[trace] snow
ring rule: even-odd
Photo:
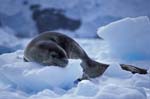
[[[131,74],[130,72],[122,70],[119,65],[121,63],[130,64],[150,70],[150,64],[148,56],[149,56],[149,47],[148,45],[149,39],[146,38],[149,36],[149,19],[146,17],[139,17],[135,18],[127,18],[114,22],[99,29],[98,35],[103,37],[105,40],[95,39],[75,39],[87,53],[91,58],[100,62],[110,64],[109,68],[105,72],[103,76],[88,80],[84,80],[75,84],[76,79],[80,78],[83,73],[82,69],[80,65],[81,60],[69,60],[69,64],[65,68],[61,68],[56,66],[42,66],[39,64],[32,62],[23,62],[23,50],[17,50],[17,51],[0,55],[0,99],[150,99],[150,74],[143,75],[137,74]],[[9,46],[20,45],[23,49],[31,39],[24,39],[19,41],[12,35],[10,35],[8,30],[0,29],[0,44],[2,45],[13,44]],[[135,53],[143,55],[142,59],[132,58],[132,59],[124,56],[124,53],[128,54],[129,57],[135,56],[129,52],[140,51],[140,53]],[[139,44],[135,45],[136,40]],[[134,47],[137,46],[137,49]],[[5,37],[6,39],[2,38]]]
[[[98,35],[104,39],[104,40],[108,42],[110,48],[110,52],[112,55],[112,56],[124,59],[125,60],[131,60],[129,61],[136,60],[149,60],[150,58],[150,39],[149,40],[150,32],[150,23],[149,18],[145,16],[140,16],[142,17],[130,18],[126,18],[109,24],[98,29]]]
[[[132,76],[132,74],[130,72],[122,70],[119,64],[114,64],[116,63],[112,64],[111,64],[107,70],[105,71],[104,75],[111,77],[122,78],[128,78]],[[113,72],[116,71],[118,72]]]
[[[6,43],[8,47],[9,46],[11,45],[10,42],[12,42],[12,43],[17,41],[17,38],[12,34],[8,34],[8,29],[2,28],[0,28],[0,35],[1,33],[0,38],[0,45],[5,45]],[[10,32],[9,31],[9,33],[10,33]]]
[[[137,74],[134,75],[126,71],[121,70],[121,69],[118,62],[117,64],[116,61],[112,62],[107,62],[111,64],[110,66],[106,71],[103,76],[94,79],[88,80],[84,80],[75,85],[74,81],[78,78],[81,77],[82,73],[82,69],[80,66],[80,60],[69,60],[69,65],[65,68],[61,68],[53,66],[46,66],[44,67],[36,63],[28,62],[24,62],[23,59],[23,50],[19,50],[13,53],[9,53],[0,55],[0,99],[55,99],[88,99],[143,99],[149,99],[150,93],[149,95],[150,87],[150,78],[149,74],[145,75],[141,75]],[[100,45],[104,44],[108,44],[103,41],[96,39],[98,40],[87,39],[81,40],[83,39],[76,39],[92,58],[98,60],[96,61],[101,60],[101,62],[105,62],[105,61],[109,60],[109,54],[107,48],[109,46],[103,46],[97,47],[96,44]],[[20,43],[25,44],[25,43],[20,42]],[[92,49],[89,51],[87,50]],[[99,55],[96,54],[101,54]]]
[[[92,97],[96,95],[99,90],[98,86],[97,86],[89,81],[87,80],[83,80],[85,81],[81,81],[78,85],[77,87],[79,87],[75,90],[75,94],[81,96]]]
[[[20,47],[21,46],[17,45],[17,43],[18,39],[13,35],[14,31],[11,29],[7,27],[1,27],[0,30],[0,54],[5,53],[13,52],[14,51]]]
[[[118,87],[117,85],[109,84],[111,85],[104,86],[100,92],[96,97],[98,99],[146,99],[146,95],[142,92],[141,91],[143,90],[139,90],[134,88],[126,88]],[[111,94],[108,94],[109,93]]]

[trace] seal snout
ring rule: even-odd
[[[68,59],[64,58],[60,59],[54,60],[56,61],[52,64],[60,67],[66,67],[68,63]]]
[[[63,59],[61,60],[62,62],[61,66],[64,67],[66,67],[68,63],[68,59]]]

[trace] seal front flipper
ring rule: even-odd
[[[80,81],[85,80],[90,80],[90,77],[84,72],[81,78],[79,78],[73,82],[76,84],[78,84]]]
[[[136,73],[141,74],[147,74],[148,73],[146,69],[143,69],[132,65],[120,64],[121,68],[124,70],[129,71],[134,74]]]

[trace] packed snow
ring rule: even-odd
[[[119,65],[121,63],[132,64],[136,66],[150,70],[150,63],[147,57],[149,53],[145,54],[149,47],[143,43],[150,41],[147,39],[149,28],[148,30],[149,25],[149,21],[147,17],[139,17],[137,18],[126,18],[122,20],[117,21],[106,26],[101,28],[98,33],[104,40],[96,39],[75,39],[87,53],[91,58],[100,62],[110,64],[109,68],[105,72],[103,76],[88,80],[84,80],[77,83],[76,80],[81,77],[83,73],[82,69],[80,65],[81,60],[69,60],[69,64],[65,68],[61,68],[56,66],[42,66],[39,64],[32,62],[23,62],[23,50],[19,50],[11,53],[7,53],[0,55],[0,99],[150,99],[150,73],[145,75],[137,74],[133,74],[127,71],[122,70]],[[125,53],[132,57],[133,53],[126,53],[125,50],[130,51],[136,50],[140,50],[140,51],[144,58],[136,60],[137,59],[130,61],[130,58],[122,57]],[[22,46],[22,49],[26,46],[30,39],[26,39],[24,40],[20,40],[17,44]],[[138,49],[133,47],[135,42],[133,36],[138,35],[141,37],[136,37],[139,45],[137,44]],[[112,51],[120,53],[120,57],[112,57],[112,55]],[[126,50],[119,45],[126,44]],[[9,34],[2,36],[8,38]],[[13,42],[6,39],[8,43]],[[143,41],[141,44],[138,40]],[[119,54],[113,54],[114,56]],[[142,35],[141,32],[144,34],[146,35]],[[128,45],[132,47],[128,47]],[[130,37],[127,39],[125,38]]]

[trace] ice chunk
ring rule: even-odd
[[[121,68],[119,64],[112,64],[108,67],[110,68],[106,68],[108,69],[104,72],[104,75],[111,77],[122,78],[123,79],[124,78],[128,78],[132,76],[132,74],[128,71],[126,71],[122,69]]]
[[[15,87],[17,88],[28,92],[33,91],[38,91],[49,88],[49,89],[58,87],[66,89],[70,88],[74,85],[74,81],[82,76],[82,69],[80,65],[80,60],[69,60],[69,63],[67,67],[66,68],[62,68],[54,66],[42,66],[36,63],[30,62],[23,62],[23,59],[21,55],[23,53],[16,52],[14,53],[2,55],[4,59],[0,69],[0,72],[12,82],[11,84]],[[20,56],[18,56],[18,53],[19,53]],[[7,56],[11,56],[10,58]],[[17,58],[20,57],[19,59]],[[6,60],[7,57],[7,62]],[[2,78],[1,76],[0,78]]]
[[[18,62],[10,64],[3,65],[1,68],[1,72],[10,80],[14,83],[17,88],[27,91],[38,91],[42,90],[46,88],[52,88],[59,87],[64,88],[66,89],[71,87],[72,85],[73,87],[73,82],[80,77],[81,77],[82,73],[82,70],[79,64],[79,62],[74,62],[72,61],[66,68],[62,68],[54,66],[49,66],[43,67],[37,64],[29,62],[29,63],[22,62]]]
[[[99,28],[98,33],[98,35],[108,42],[110,48],[110,52],[112,56],[121,58],[127,60],[139,60],[150,59],[150,38],[149,40],[150,32],[150,22],[148,18],[149,17],[143,16],[135,18],[125,18],[121,20],[114,22],[111,23],[103,27]]]

